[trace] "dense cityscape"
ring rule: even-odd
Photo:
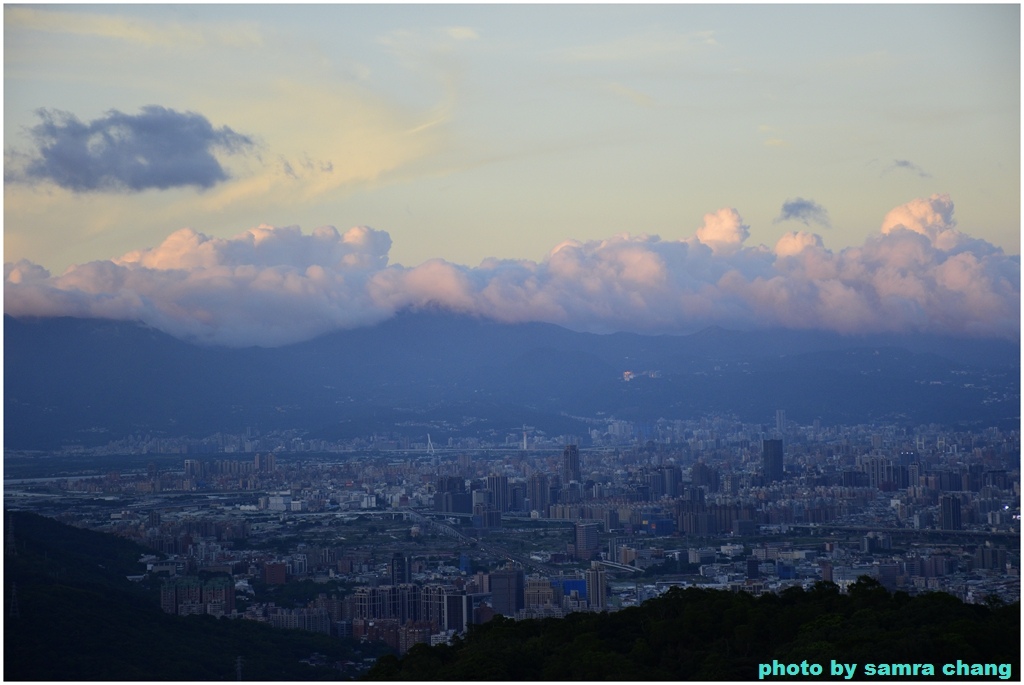
[[[299,433],[219,435],[202,440],[133,438],[98,448],[49,455],[46,477],[23,467],[47,462],[34,453],[7,454],[6,508],[28,509],[69,523],[129,538],[152,550],[139,564],[139,577],[161,577],[161,607],[171,614],[210,614],[381,642],[402,655],[415,643],[441,644],[496,615],[525,619],[632,607],[675,586],[716,588],[759,595],[831,580],[843,589],[866,575],[895,593],[947,592],[969,603],[1020,601],[1020,434],[1014,430],[952,431],[936,426],[859,425],[853,426],[796,425],[779,409],[772,424],[746,424],[728,416],[644,424],[612,420],[594,423],[590,436],[549,436],[525,426],[523,430],[434,443],[427,432],[417,441],[396,433],[343,442],[306,441]]]

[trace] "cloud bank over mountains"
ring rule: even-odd
[[[156,247],[137,250],[114,259],[73,266],[58,276],[29,261],[5,264],[5,313],[15,316],[69,316],[137,320],[187,340],[232,346],[289,344],[334,330],[375,324],[404,308],[436,306],[508,322],[542,321],[590,332],[687,333],[712,325],[741,329],[783,328],[832,330],[843,333],[924,332],[1020,340],[1020,259],[957,230],[950,197],[933,194],[893,209],[863,245],[832,252],[818,235],[801,231],[784,234],[774,247],[746,245],[750,230],[734,208],[709,213],[691,237],[674,241],[653,235],[622,234],[603,240],[561,242],[542,261],[487,259],[474,268],[436,259],[411,267],[387,263],[392,239],[383,231],[358,226],[342,233],[328,225],[305,235],[298,227],[260,226],[229,239],[211,237],[187,228],[175,231]]]

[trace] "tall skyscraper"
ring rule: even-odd
[[[599,523],[595,522],[577,522],[575,525],[575,553],[577,558],[586,560],[591,558],[599,546]]]
[[[564,488],[570,482],[575,481],[582,482],[579,450],[577,446],[572,444],[565,447],[563,453],[562,476],[562,484]]]
[[[494,611],[508,617],[514,617],[516,612],[525,607],[525,577],[523,569],[507,568],[489,573],[489,580]]]
[[[661,470],[656,470],[645,475],[644,479],[648,487],[651,501],[657,500],[666,494],[664,474]]]
[[[550,487],[547,475],[540,473],[535,473],[528,478],[527,483],[527,497],[529,501],[530,510],[537,510],[542,518],[546,518],[548,514],[548,510],[550,491]]]
[[[900,470],[898,465],[893,463],[893,460],[887,457],[873,456],[864,458],[861,462],[861,470],[867,473],[869,486],[883,490],[890,490],[902,485],[902,480],[899,476]]]
[[[940,527],[944,530],[962,530],[961,509],[961,503],[958,497],[951,495],[942,495],[940,498]]]
[[[776,409],[776,432],[781,435],[785,435],[786,429],[786,413],[784,409]]]
[[[465,591],[452,590],[445,595],[445,610],[444,621],[441,627],[445,630],[453,630],[461,632],[472,622],[472,601]]]
[[[422,586],[419,614],[419,620],[434,624],[441,630],[463,630],[469,622],[471,611],[470,599],[464,591],[450,585],[434,584],[430,584]]]
[[[390,565],[391,577],[391,584],[395,586],[411,582],[411,559],[400,552],[393,553]]]
[[[682,483],[682,471],[680,467],[676,465],[663,465],[658,468],[663,477],[665,494],[669,497],[675,497],[679,496]]]
[[[491,505],[495,511],[506,512],[510,511],[509,502],[509,488],[507,476],[491,474],[487,478],[487,488],[491,493]]]
[[[603,611],[608,608],[607,601],[607,583],[606,572],[600,562],[595,561],[591,563],[591,568],[585,571],[585,575],[587,599],[589,606],[592,611]]]
[[[762,444],[762,473],[766,484],[783,480],[784,476],[783,440],[779,439],[765,439]]]

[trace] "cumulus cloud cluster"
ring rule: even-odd
[[[562,242],[541,261],[490,259],[473,268],[437,259],[410,268],[387,263],[391,240],[386,232],[359,226],[342,233],[328,226],[304,235],[298,228],[261,226],[229,239],[215,238],[184,228],[156,247],[133,252],[116,259],[74,266],[58,277],[27,261],[5,265],[5,312],[12,315],[101,317],[141,321],[183,338],[231,346],[288,344],[332,330],[376,323],[404,308],[436,306],[510,322],[546,321],[586,331],[689,332],[713,324],[743,329],[777,327],[832,330],[845,333],[918,331],[1020,340],[1020,259],[956,229],[950,197],[937,194],[893,209],[865,244],[835,252],[826,248],[818,234],[787,232],[774,247],[745,245],[750,231],[734,208],[707,214],[692,236],[677,241],[627,233],[604,240]]]
[[[83,122],[70,113],[41,109],[36,112],[40,122],[28,131],[36,149],[29,153],[5,153],[5,181],[16,182],[48,181],[74,192],[114,191],[131,192],[187,186],[209,188],[229,177],[213,152],[237,153],[253,146],[253,140],[226,127],[216,128],[202,115],[153,105],[142,108],[139,114],[132,115],[113,110],[93,121]]]

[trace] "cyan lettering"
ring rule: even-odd
[[[821,675],[823,671],[823,667],[819,664],[815,663],[809,663],[805,660],[798,664],[790,664],[782,663],[777,660],[773,660],[772,664],[762,663],[758,663],[758,679],[762,681],[765,677],[772,676]],[[840,674],[844,672],[842,665],[838,665],[833,661],[832,667],[833,675]]]
[[[830,671],[833,676],[843,675],[845,679],[852,679],[857,668],[857,664],[846,664],[831,660]]]

